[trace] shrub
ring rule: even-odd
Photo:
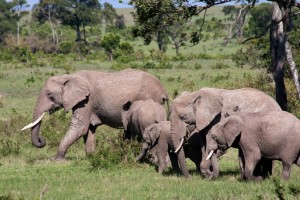
[[[216,64],[212,66],[212,69],[225,69],[230,68],[230,66],[226,64],[220,62],[216,63]]]
[[[63,54],[67,54],[71,53],[72,45],[73,47],[73,42],[65,41],[63,43],[62,41],[59,45],[58,52]]]
[[[98,149],[97,149],[95,154],[89,156],[88,159],[91,165],[92,169],[98,169],[105,168],[105,169],[117,166],[122,163],[132,164],[135,163],[135,157],[139,154],[140,150],[140,144],[135,140],[129,141],[131,140],[124,140],[123,137],[123,131],[118,131],[118,133],[114,134],[110,133],[109,135],[103,134],[100,135],[99,140],[97,140],[97,145]]]
[[[169,58],[164,52],[156,50],[150,50],[150,58],[156,61],[166,61],[170,60]]]
[[[197,70],[202,68],[202,65],[199,63],[195,63],[194,66],[195,69]]]

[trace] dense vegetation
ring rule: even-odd
[[[146,162],[135,164],[134,159],[139,151],[139,143],[123,141],[121,131],[104,126],[97,129],[97,150],[94,155],[86,157],[81,139],[71,146],[67,154],[67,161],[62,163],[53,162],[49,159],[55,155],[59,142],[69,128],[70,114],[59,111],[45,118],[41,130],[47,141],[47,145],[42,149],[37,149],[31,145],[29,131],[19,131],[23,126],[31,122],[33,110],[37,96],[44,83],[50,76],[74,72],[82,69],[112,71],[128,68],[135,68],[145,70],[159,78],[168,90],[171,100],[184,91],[194,91],[202,87],[234,88],[251,87],[260,89],[274,97],[274,81],[266,69],[268,44],[264,38],[253,40],[245,46],[238,43],[238,39],[234,39],[223,47],[224,38],[227,34],[226,23],[231,17],[222,12],[223,7],[216,7],[209,10],[200,41],[197,45],[182,45],[177,53],[170,35],[165,35],[164,46],[160,51],[154,40],[147,46],[143,45],[146,40],[132,37],[132,32],[134,23],[127,8],[114,11],[107,3],[100,12],[101,23],[97,24],[96,15],[91,19],[84,18],[88,23],[84,28],[81,23],[80,30],[86,33],[80,39],[75,27],[58,23],[59,17],[52,21],[33,12],[37,17],[31,17],[31,12],[22,14],[21,22],[20,41],[17,45],[17,17],[10,15],[15,23],[0,33],[0,149],[0,199],[277,199],[300,199],[300,193],[300,169],[294,165],[290,181],[280,180],[281,166],[277,161],[273,177],[258,183],[241,181],[239,177],[237,157],[237,152],[232,148],[220,161],[221,174],[217,180],[209,181],[196,172],[194,165],[190,161],[188,164],[193,176],[187,179],[169,169],[162,175],[155,173],[155,167]],[[300,117],[300,103],[292,80],[288,77],[286,83],[290,112]],[[191,21],[188,31],[192,32],[200,26],[203,18],[199,16]],[[299,47],[297,32],[291,34],[295,43]],[[38,11],[47,11],[47,7],[39,7]]]

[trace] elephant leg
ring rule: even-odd
[[[290,176],[291,164],[287,162],[282,161],[283,168],[282,173],[282,178],[286,180],[288,180]]]
[[[97,127],[90,125],[88,132],[83,136],[85,147],[86,155],[90,155],[94,153],[95,151],[96,145],[95,132]]]
[[[248,155],[244,154],[245,156],[245,166],[244,170],[245,178],[249,180],[260,180],[263,178],[260,176],[254,177],[253,172],[257,164],[261,157],[259,152],[249,152]]]
[[[70,127],[67,133],[60,143],[57,154],[54,159],[56,160],[60,160],[64,159],[64,157],[68,148],[77,140],[82,136],[87,134],[88,130],[89,130],[90,120],[90,113],[83,108],[85,107],[80,107],[74,111],[73,114],[71,122]]]
[[[241,149],[239,149],[238,158],[239,162],[240,170],[241,179],[245,179],[245,161],[243,153]]]
[[[162,174],[162,173],[166,167],[167,166],[166,155],[162,153],[158,153],[158,167],[159,165],[158,169],[158,173]]]

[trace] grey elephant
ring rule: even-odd
[[[266,113],[272,111],[280,111],[281,109],[277,103],[273,98],[259,90],[251,88],[246,88],[231,90],[211,88],[203,88],[197,91],[189,93],[186,92],[180,96],[174,99],[172,103],[170,119],[171,123],[171,135],[173,144],[176,149],[181,170],[185,177],[189,177],[188,168],[187,170],[185,159],[184,149],[181,147],[185,140],[191,136],[186,134],[186,127],[189,125],[195,125],[196,132],[206,135],[210,128],[217,124],[222,119],[240,112],[255,112]],[[270,167],[265,168],[269,173],[272,173],[272,162],[267,160],[266,161],[265,165]],[[202,155],[206,152],[202,151]],[[212,168],[217,169],[216,166]],[[214,155],[213,158],[215,160]]]
[[[140,154],[137,158],[138,161],[145,156],[148,151],[153,157],[157,159],[158,171],[161,174],[167,166],[170,159],[172,167],[175,171],[179,171],[179,167],[178,163],[177,156],[174,152],[175,148],[172,146],[171,135],[171,121],[163,121],[149,126],[145,130],[143,137],[142,149]],[[188,144],[183,145],[185,152],[185,156],[194,162],[195,165],[198,172],[200,172],[200,164],[202,156],[201,153],[201,149],[203,145],[201,140],[202,134],[196,133],[188,140]],[[194,127],[190,127],[187,131],[194,130]]]
[[[167,92],[159,80],[150,74],[143,71],[130,69],[112,73],[95,71],[81,71],[71,75],[52,76],[47,80],[38,97],[33,116],[33,122],[22,129],[31,128],[31,138],[33,145],[39,148],[44,147],[46,143],[44,139],[39,133],[42,118],[46,112],[52,113],[62,108],[66,111],[72,110],[73,112],[70,127],[67,133],[60,143],[55,159],[64,159],[67,149],[79,138],[83,136],[85,144],[85,149],[87,153],[93,152],[95,148],[95,141],[94,134],[97,127],[104,124],[114,128],[122,128],[123,126],[121,115],[124,103],[128,101],[135,102],[133,101],[151,99],[162,104],[168,100]]]
[[[167,114],[165,109],[162,105],[157,102],[156,102],[151,99],[147,100],[141,100],[133,102],[133,103],[129,101],[124,104],[123,106],[123,110],[121,115],[124,129],[124,135],[126,139],[131,139],[137,137],[140,142],[142,140],[146,127],[147,127],[153,124],[158,123],[167,119]]]
[[[261,157],[265,157],[274,160],[280,160],[283,166],[282,175],[283,179],[289,179],[290,175],[291,165],[294,163],[300,167],[300,120],[290,113],[283,111],[276,111],[265,114],[255,113],[245,113],[238,115],[229,117],[223,120],[212,128],[207,135],[207,144],[206,153],[208,160],[215,150],[220,149],[225,150],[232,146],[239,149],[239,160],[242,179],[250,180],[261,180],[262,176],[254,176],[253,172],[257,164]]]

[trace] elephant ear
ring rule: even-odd
[[[127,101],[123,106],[123,109],[121,115],[123,126],[125,131],[127,131],[128,123],[129,123],[129,119],[128,112],[132,104],[132,102],[131,101]]]
[[[241,118],[237,116],[231,116],[224,120],[226,120],[226,121],[223,126],[223,131],[222,131],[224,135],[226,142],[229,148],[233,143],[237,136],[240,135],[240,134],[242,130],[243,122]]]
[[[90,92],[89,85],[88,81],[84,78],[80,76],[72,75],[65,81],[63,89],[63,105],[66,112],[75,106],[80,102],[84,100],[89,96]]]
[[[149,142],[150,140],[151,146],[153,146],[159,137],[161,133],[161,126],[158,124],[155,124],[148,126],[145,130],[144,140],[147,142]]]
[[[196,126],[198,131],[202,130],[210,124],[219,113],[221,113],[223,105],[221,96],[214,92],[213,91],[203,90],[204,91],[199,91],[199,93],[197,97],[194,102],[194,107],[196,122]]]

